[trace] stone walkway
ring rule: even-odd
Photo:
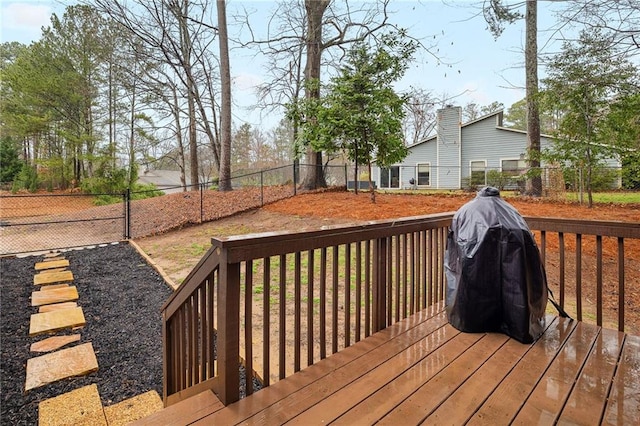
[[[98,370],[98,362],[91,342],[79,344],[82,327],[86,324],[82,307],[77,305],[80,298],[76,287],[72,285],[73,273],[68,268],[70,262],[59,253],[45,254],[43,260],[35,264],[34,286],[39,289],[32,291],[31,306],[39,309],[31,315],[29,330],[29,335],[35,339],[30,348],[31,352],[45,354],[35,356],[27,360],[26,371],[25,392],[61,380],[77,376],[86,375]],[[92,384],[40,402],[39,407],[39,424],[48,426],[74,424],[84,424],[114,426],[123,425],[147,416],[162,409],[164,404],[157,392],[152,391],[103,408],[96,384]],[[51,336],[36,341],[43,333]]]

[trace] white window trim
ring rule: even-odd
[[[416,163],[415,174],[416,183],[416,187],[428,188],[432,187],[433,178],[432,171],[431,162],[423,162],[419,163]],[[419,182],[418,177],[418,170],[419,166],[426,166],[428,167],[429,177],[429,184],[427,185],[419,185],[418,182]]]
[[[504,158],[500,158],[499,160],[500,172],[504,172],[505,171],[503,168],[503,162],[506,161],[517,161],[518,163],[521,161],[525,161],[523,158],[519,157],[506,157]],[[524,168],[526,169],[526,164]]]
[[[383,167],[378,167],[378,178],[377,189],[389,190],[393,190],[402,189],[402,171],[403,167],[400,165],[393,165],[391,166],[383,168],[386,169],[390,169],[394,167],[398,167],[399,171],[398,182],[398,187],[382,187],[382,173]]]
[[[468,175],[470,183],[471,181],[473,169],[472,164],[475,163],[483,163],[484,165],[484,181],[483,185],[487,185],[487,161],[486,159],[484,160],[470,160],[469,163],[469,173]]]

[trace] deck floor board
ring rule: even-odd
[[[607,396],[609,392],[624,339],[624,334],[614,330],[602,329],[590,353],[589,357],[559,418],[559,424],[579,424],[583,425],[594,424],[599,424],[605,408]]]
[[[603,417],[602,424],[614,425],[617,424],[627,424],[636,425],[640,423],[640,336],[626,336],[617,370],[608,399],[608,403]]]
[[[548,316],[546,332],[533,344],[522,344],[499,333],[461,333],[448,324],[443,308],[439,306],[422,311],[246,398],[187,424],[411,424],[554,424],[640,424],[640,338],[569,319]]]
[[[371,396],[377,389],[380,383],[393,383],[394,390],[384,389],[377,402],[378,410],[382,410],[391,403],[393,398],[401,398],[411,393],[415,388],[416,383],[421,383],[425,375],[434,374],[445,366],[434,365],[426,361],[427,356],[438,349],[442,354],[437,358],[443,361],[448,358],[457,356],[462,353],[469,344],[469,341],[479,339],[471,336],[464,336],[450,326],[445,326],[436,333],[431,333],[426,337],[392,358],[385,362],[375,362],[376,367],[331,395],[326,397],[320,402],[293,419],[290,423],[303,425],[318,421],[324,423],[335,420],[360,402]],[[468,342],[458,342],[466,339]]]
[[[526,404],[519,412],[515,419],[515,423],[522,424],[553,424],[557,418],[569,396],[590,351],[594,344],[599,332],[599,328],[579,322],[571,336],[567,340],[547,370],[538,382],[528,399]]]

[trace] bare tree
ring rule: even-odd
[[[600,30],[609,35],[607,49],[613,55],[619,55],[630,57],[640,55],[640,3],[636,0],[568,0],[561,3],[563,7],[559,15],[562,21],[562,25],[579,26],[589,30]]]
[[[540,133],[539,97],[538,92],[538,59],[537,36],[537,0],[531,0],[526,2],[526,11],[525,20],[526,24],[525,59],[525,78],[527,113],[527,133],[528,167],[532,172],[526,182],[526,194],[534,196],[542,196],[542,180],[540,170],[540,152],[541,148]]]
[[[540,124],[538,102],[538,82],[537,11],[537,0],[527,0],[524,18],[526,28],[525,43],[525,77],[527,112],[527,143],[529,176],[526,183],[527,194],[534,196],[542,196],[542,182],[540,172]],[[522,2],[510,5],[504,5],[501,0],[485,0],[483,10],[485,18],[494,37],[499,37],[503,31],[506,24],[510,24],[524,17],[517,9],[522,6]]]
[[[198,163],[198,129],[203,128],[216,157],[216,133],[207,125],[210,121],[202,94],[203,71],[198,68],[211,63],[202,59],[215,35],[215,27],[205,22],[210,8],[207,0],[196,2],[192,0],[154,0],[126,2],[121,0],[93,0],[98,9],[120,24],[127,33],[136,38],[157,56],[157,60],[165,64],[172,72],[172,78],[180,83],[181,89],[176,92],[187,99],[187,120],[189,155],[189,168],[191,183],[195,185],[199,182]]]
[[[412,145],[421,141],[430,135],[435,130],[436,116],[436,110],[438,102],[431,93],[421,88],[412,88],[408,94],[407,101],[404,106],[405,114],[403,121],[403,126],[405,137],[405,144]]]
[[[228,191],[232,189],[231,182],[231,170],[230,166],[231,152],[231,85],[227,28],[225,0],[217,0],[218,24],[218,33],[220,49],[221,104],[221,125],[220,129],[221,141],[221,146],[219,186],[219,191]]]
[[[373,36],[382,29],[390,26],[387,8],[389,0],[346,4],[329,0],[301,0],[288,3],[275,11],[273,22],[283,22],[282,26],[269,27],[270,33],[277,33],[276,37],[268,34],[268,40],[258,40],[245,17],[251,38],[246,44],[258,46],[262,52],[288,59],[279,61],[271,84],[262,86],[260,92],[263,102],[269,102],[276,106],[297,102],[303,90],[305,99],[320,99],[320,85],[323,67],[343,56],[347,45]],[[310,165],[301,185],[304,189],[309,189],[326,186],[322,168],[323,154],[309,149],[306,153],[306,162]],[[282,92],[283,82],[295,82],[294,86]],[[313,123],[314,117],[308,117],[307,124]],[[323,63],[324,52],[329,54]],[[304,84],[300,78],[302,69]],[[294,134],[298,134],[294,126]],[[281,96],[278,91],[286,95]]]

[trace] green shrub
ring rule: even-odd
[[[23,164],[19,157],[19,149],[17,144],[9,137],[4,137],[0,139],[0,182],[13,182],[18,175],[20,174]]]
[[[487,173],[487,184],[500,190],[500,191],[504,190],[505,186],[511,183],[512,179],[511,174],[510,174],[496,170],[489,170]]]
[[[81,186],[83,192],[96,195],[95,202],[96,205],[104,205],[122,202],[124,193],[128,190],[127,181],[128,170],[124,168],[114,168],[104,163],[97,169],[94,177],[83,179]],[[143,184],[133,183],[130,188],[130,200],[137,200],[163,195],[154,184]],[[137,167],[133,171],[132,181],[137,180]]]
[[[597,166],[592,169],[591,176],[591,191],[605,191],[617,188],[620,176],[620,172],[618,169],[602,166]],[[565,182],[569,183],[571,186],[575,185],[579,185],[579,169],[569,168],[564,168],[563,173]],[[583,168],[582,175],[583,182],[586,190],[587,170]]]
[[[25,163],[24,162],[20,171],[13,181],[12,190],[13,193],[20,191],[18,190],[26,189],[33,193],[37,192],[38,186],[38,177],[37,173],[36,168]]]

